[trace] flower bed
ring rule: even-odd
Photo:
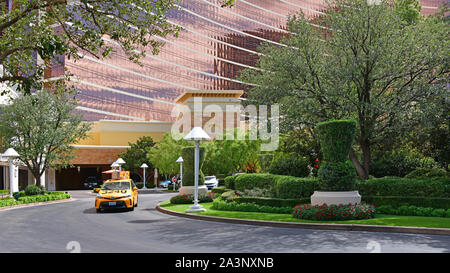
[[[301,204],[294,207],[293,214],[294,218],[310,220],[322,220],[326,221],[335,220],[350,220],[369,219],[375,217],[375,207],[371,205],[367,204],[349,205],[333,205],[327,206],[326,204],[318,206],[313,206],[310,204]]]

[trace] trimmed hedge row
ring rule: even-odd
[[[410,179],[394,177],[387,177],[383,178],[375,178],[364,181],[359,180],[356,184],[356,188],[362,196],[390,196],[413,197],[442,198],[449,198],[450,190],[450,179],[445,178]],[[235,189],[241,192],[255,188],[261,188],[273,190],[275,198],[293,199],[309,197],[317,190],[319,190],[319,184],[317,179],[313,178],[302,178],[262,173],[264,174],[248,174],[225,178],[226,188]]]
[[[288,214],[292,213],[292,207],[275,207],[264,205],[260,205],[253,203],[247,203],[227,202],[223,201],[218,198],[213,201],[212,209],[226,211],[237,211],[250,212],[254,212],[273,213]]]
[[[216,187],[211,189],[211,193],[212,192],[219,195],[225,192],[230,191],[230,189],[225,188],[227,187],[219,186],[221,187]]]
[[[450,179],[443,178],[429,179],[419,179],[391,178],[388,177],[384,178],[377,178],[364,181],[357,181],[357,189],[361,196],[382,196],[427,197],[435,197],[448,198],[450,191]]]
[[[263,206],[282,207],[290,207],[292,208],[299,204],[311,203],[310,202],[310,198],[292,199],[269,198],[247,197],[241,196],[233,198],[233,202],[234,202],[242,204],[243,203],[253,203],[257,205]]]
[[[420,207],[429,207],[443,209],[450,209],[450,198],[441,198],[411,197],[389,196],[366,196],[362,195],[362,201],[367,203],[376,205],[378,207],[388,205],[397,208],[406,205],[412,205]]]
[[[43,195],[24,196],[20,196],[18,200],[16,200],[13,198],[5,198],[0,200],[0,207],[11,206],[23,204],[35,203],[40,202],[44,202],[58,200],[67,199],[72,197],[69,193],[57,192],[48,192],[47,194]]]
[[[387,206],[381,206],[376,209],[378,213],[394,215],[410,216],[414,216],[437,217],[449,217],[450,219],[450,209],[444,210],[446,209],[438,209],[426,207],[409,206],[405,205],[400,207],[396,209],[389,205],[385,205]]]

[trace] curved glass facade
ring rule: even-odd
[[[248,89],[249,85],[236,79],[242,68],[253,68],[258,57],[256,49],[262,41],[277,44],[283,36],[288,35],[286,28],[287,16],[296,12],[300,9],[309,16],[318,15],[325,5],[323,0],[235,0],[235,5],[231,8],[220,8],[221,0],[181,0],[179,8],[168,13],[170,23],[183,27],[178,38],[156,38],[166,43],[161,49],[158,55],[149,55],[142,59],[143,67],[129,61],[123,52],[119,49],[109,59],[103,60],[87,57],[77,61],[65,59],[65,65],[80,81],[74,84],[78,91],[79,109],[87,120],[109,119],[150,120],[172,121],[170,114],[173,107],[173,100],[186,90],[218,89],[225,90]],[[422,0],[424,14],[434,13],[440,0]],[[61,73],[61,69],[53,69],[48,77],[53,77]]]

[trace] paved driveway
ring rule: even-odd
[[[196,220],[167,215],[156,211],[155,207],[158,202],[168,200],[174,193],[160,193],[140,194],[138,207],[132,212],[114,212],[97,214],[93,206],[95,195],[87,191],[70,192],[77,201],[42,206],[0,211],[0,252],[69,252],[80,247],[80,252],[225,252],[256,253],[272,252],[370,252],[371,246],[378,245],[381,252],[450,252],[450,236],[422,235],[352,231],[330,231],[289,228],[267,227]]]

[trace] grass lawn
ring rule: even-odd
[[[195,214],[220,217],[246,219],[274,221],[308,223],[355,224],[380,225],[397,226],[425,227],[442,228],[450,228],[450,218],[438,217],[401,216],[391,215],[377,214],[375,218],[371,219],[361,220],[335,221],[315,221],[298,219],[294,218],[289,214],[263,213],[253,212],[227,211],[222,211],[211,209],[212,203],[200,203],[208,211]],[[168,201],[161,203],[161,207],[170,210],[184,213],[192,204],[186,204],[176,205],[172,204]]]

